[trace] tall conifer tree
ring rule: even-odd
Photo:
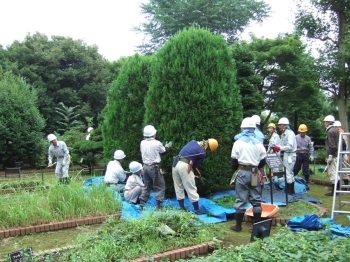
[[[230,160],[230,155],[232,147],[232,136],[239,131],[240,122],[242,118],[242,107],[241,100],[235,77],[236,73],[235,64],[225,41],[220,35],[215,35],[204,29],[189,28],[170,38],[163,48],[159,50],[152,66],[152,78],[145,102],[146,108],[145,123],[154,125],[157,130],[157,138],[162,141],[173,140],[173,148],[171,153],[162,158],[162,167],[166,172],[171,173],[172,156],[177,155],[182,147],[188,142],[193,139],[198,141],[209,138],[218,139],[219,145],[218,151],[207,154],[207,159],[201,167],[203,176],[209,180],[208,187],[215,185],[227,185],[231,175]],[[165,176],[168,181],[167,186],[170,191],[173,186],[170,176]]]

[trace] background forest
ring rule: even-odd
[[[331,113],[343,123],[343,130],[348,131],[349,96],[350,0],[295,0],[299,3],[295,18],[295,30],[293,34],[281,34],[276,39],[258,38],[252,35],[250,41],[238,41],[237,36],[252,22],[261,22],[269,16],[270,8],[263,0],[228,0],[212,1],[208,0],[178,1],[151,0],[140,7],[147,20],[134,30],[148,35],[148,42],[138,47],[138,53],[129,57],[122,57],[116,61],[108,61],[99,54],[97,46],[88,46],[82,40],[59,36],[49,37],[39,32],[27,35],[23,41],[15,41],[7,47],[0,46],[0,163],[11,167],[15,161],[23,161],[32,167],[45,163],[48,144],[46,140],[46,134],[54,133],[69,146],[73,161],[78,162],[81,158],[96,165],[97,155],[106,164],[116,149],[123,149],[127,156],[126,167],[131,160],[140,161],[139,144],[142,139],[142,129],[147,124],[153,124],[158,131],[157,138],[163,142],[172,140],[174,146],[171,153],[162,159],[162,167],[167,173],[171,172],[172,157],[191,139],[201,140],[213,137],[219,141],[219,150],[209,155],[201,169],[211,185],[225,185],[230,177],[230,152],[232,145],[232,137],[239,132],[240,121],[245,117],[260,113],[262,120],[261,130],[266,134],[266,126],[284,116],[290,119],[292,129],[297,133],[298,126],[303,123],[307,125],[311,136],[316,145],[324,145],[323,117]],[[309,44],[315,41],[320,43],[316,56],[310,52]],[[90,125],[95,129],[90,141],[85,140],[86,130]]]

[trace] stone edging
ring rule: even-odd
[[[316,204],[310,202],[306,202],[307,201],[301,199],[298,201],[303,201],[307,203],[314,206],[319,209],[319,212],[316,214],[320,217],[325,217],[327,212],[326,208],[323,207]],[[276,226],[278,224],[286,225],[288,221],[291,218],[286,218],[272,217],[272,226]],[[245,215],[244,217],[244,221],[247,222],[253,223],[253,217]],[[270,218],[265,218],[268,219]]]
[[[121,213],[116,214],[99,216],[93,217],[89,217],[85,218],[59,222],[52,222],[48,224],[43,224],[39,225],[22,227],[18,228],[13,228],[2,230],[0,230],[0,239],[17,236],[21,236],[30,234],[35,233],[39,233],[59,230],[72,228],[85,225],[89,225],[100,224],[110,217],[114,217],[120,219]]]

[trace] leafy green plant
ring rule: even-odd
[[[15,181],[11,182],[5,182],[0,184],[0,189],[18,188],[23,188],[34,187],[42,185],[42,182],[40,181]]]
[[[109,219],[101,229],[95,235],[80,239],[78,247],[60,257],[60,261],[122,261],[144,256],[150,256],[161,251],[172,250],[180,247],[187,246],[211,240],[218,232],[216,225],[200,225],[196,216],[189,212],[174,212],[170,210],[161,212],[154,213],[147,217],[140,219],[127,221],[123,219],[119,220]],[[174,235],[162,236],[157,228],[164,225],[166,225],[176,232]]]

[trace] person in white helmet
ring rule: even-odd
[[[236,175],[235,183],[236,197],[236,202],[234,206],[236,210],[235,216],[236,222],[235,226],[230,227],[231,230],[238,232],[242,231],[242,222],[246,209],[246,205],[248,201],[252,204],[253,208],[254,223],[260,222],[262,212],[261,205],[261,181],[258,175],[258,168],[263,169],[265,164],[266,150],[262,143],[256,138],[255,131],[256,125],[254,120],[250,118],[246,118],[241,122],[242,135],[233,145],[231,154],[233,171]]]
[[[280,131],[282,132],[281,137],[281,145],[276,145],[272,147],[275,152],[282,151],[283,153],[283,163],[286,169],[286,174],[285,189],[288,194],[295,194],[294,187],[294,180],[295,182],[293,170],[295,164],[296,158],[296,154],[297,146],[295,134],[290,128],[289,121],[286,117],[279,118],[278,126]]]
[[[342,167],[345,168],[349,168],[350,164],[350,163],[349,159],[350,155],[346,154],[343,155],[342,163]],[[346,135],[342,135],[342,151],[344,151],[348,150],[348,138]],[[342,129],[342,125],[340,121],[336,120],[333,125],[338,131],[339,133],[343,133],[346,132]],[[345,185],[349,185],[349,178],[350,174],[343,174],[343,181]]]
[[[256,126],[255,131],[254,130],[257,139],[263,144],[264,142],[264,135],[261,131],[260,128],[261,120],[260,116],[256,115],[254,115],[250,118],[254,121],[255,121]]]
[[[114,154],[114,160],[110,161],[109,160],[104,178],[104,182],[105,182],[107,186],[109,186],[118,192],[123,192],[125,185],[127,177],[123,168],[121,164],[124,160],[126,156],[124,152],[121,150],[116,150]]]
[[[333,196],[336,187],[338,191],[340,187],[340,178],[336,171],[337,155],[338,151],[339,133],[337,129],[333,126],[335,120],[334,116],[330,115],[327,115],[324,119],[324,125],[326,129],[326,138],[325,143],[326,149],[326,153],[327,159],[326,157],[327,169],[328,175],[330,176],[330,180],[333,185],[331,191],[325,194],[327,196]],[[334,183],[337,178],[337,184]]]
[[[69,171],[70,159],[69,151],[65,142],[63,141],[58,141],[56,136],[53,134],[49,134],[47,137],[48,141],[52,144],[49,146],[48,153],[48,165],[51,166],[53,158],[55,157],[57,158],[55,171],[55,175],[57,179],[60,184],[69,184],[70,182],[70,178],[68,172]]]
[[[90,138],[92,134],[94,129],[92,128],[94,127],[88,127],[87,131],[86,140],[90,140]]]
[[[142,187],[144,187],[145,186],[142,179],[142,175],[143,171],[142,164],[139,163],[135,161],[131,161],[129,165],[129,169],[132,174],[131,174],[127,180],[124,191],[124,197],[126,201],[132,204],[139,204],[140,202],[139,198],[142,192]]]
[[[172,146],[172,142],[168,142],[164,147],[161,142],[155,139],[157,131],[152,125],[145,126],[143,132],[143,136],[146,138],[140,142],[140,148],[143,164],[143,174],[145,186],[142,190],[142,193],[140,197],[140,209],[142,210],[144,206],[149,199],[152,188],[156,197],[156,209],[161,208],[162,201],[164,200],[165,192],[166,187],[163,175],[160,169],[160,165],[161,159],[160,154],[167,154]]]

